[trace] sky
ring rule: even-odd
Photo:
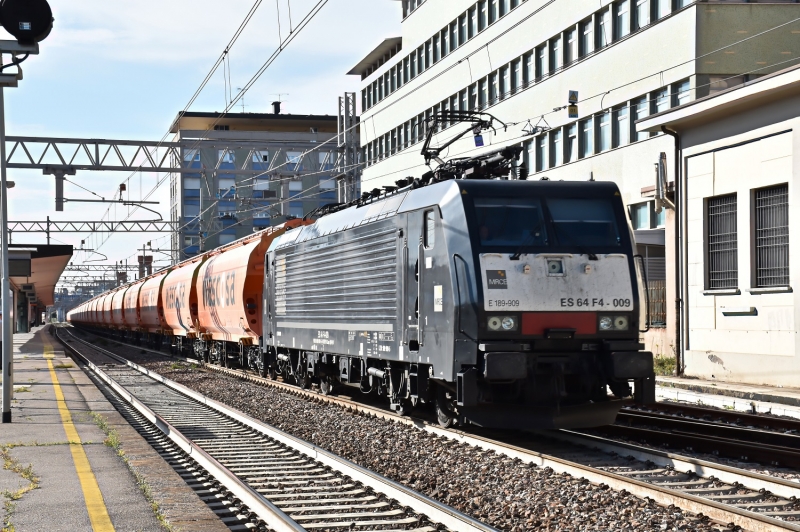
[[[17,88],[5,89],[6,135],[17,136],[152,140],[161,140],[179,111],[183,110],[256,0],[127,0],[50,0],[55,19],[53,31],[40,45],[40,53],[22,64],[24,77]],[[287,47],[243,98],[245,112],[271,112],[271,103],[281,94],[283,112],[303,114],[337,114],[338,97],[346,91],[358,92],[359,78],[345,73],[386,37],[400,35],[401,3],[396,0],[328,0],[318,14]],[[229,54],[231,88],[243,87],[281,42],[319,0],[267,0],[262,3]],[[8,178],[17,184],[8,194],[10,221],[61,220],[100,221],[108,204],[68,202],[63,212],[55,212],[55,179],[36,170],[8,170]],[[116,233],[103,243],[99,235],[53,234],[51,244],[65,243],[97,250],[75,253],[73,262],[135,260],[135,249],[150,240],[154,247],[169,248],[169,238],[158,234]],[[65,184],[65,198],[97,198],[76,185],[109,199],[130,173],[80,171]],[[189,110],[196,111],[222,111],[226,106],[225,85],[221,67]],[[150,173],[133,174],[128,188],[132,199],[154,187],[160,176]],[[169,220],[168,178],[151,199],[160,204],[148,205]],[[45,243],[44,234],[14,233],[11,242],[28,244]],[[127,207],[112,206],[111,220],[122,220],[127,214]],[[133,219],[153,219],[154,215],[140,210]],[[0,29],[0,39],[12,38]],[[242,112],[240,103],[233,111]]]

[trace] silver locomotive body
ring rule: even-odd
[[[654,401],[653,357],[639,342],[639,331],[645,323],[642,281],[619,191],[614,183],[475,180],[447,180],[421,188],[403,190],[321,217],[314,224],[294,229],[274,241],[266,256],[263,351],[265,366],[305,387],[317,381],[325,393],[342,384],[388,396],[393,409],[403,411],[420,402],[434,402],[441,424],[472,422],[477,425],[508,428],[585,427],[610,423],[628,396],[642,402]]]

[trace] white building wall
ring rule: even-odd
[[[800,119],[794,118],[694,146],[684,151],[687,186],[687,215],[689,227],[687,242],[688,284],[686,374],[695,376],[759,384],[800,386],[800,352],[797,335],[800,330],[800,317],[796,311],[800,298],[796,292],[778,288],[773,292],[760,293],[755,287],[755,258],[753,193],[758,188],[789,183],[789,251],[794,258],[800,245],[794,206],[800,204],[800,192],[794,179],[800,175],[800,130]],[[705,206],[708,198],[733,193],[737,194],[737,255],[738,263],[737,290],[707,290],[707,238]],[[790,288],[800,280],[800,261],[789,259]]]
[[[497,134],[484,135],[486,144],[496,146],[523,140],[522,129],[528,120],[535,125],[542,114],[550,128],[571,122],[565,110],[553,113],[553,108],[566,105],[568,90],[579,90],[581,99],[593,98],[580,104],[579,113],[582,118],[679,81],[692,78],[696,45],[695,8],[691,7],[678,12],[551,75],[485,110],[506,123],[523,122]],[[590,0],[576,0],[554,3],[529,0],[402,87],[362,114],[361,142],[363,146],[463,89],[566,29],[593,15],[598,9],[598,3]],[[431,36],[473,4],[469,1],[443,2],[429,0],[409,16],[403,23],[403,50],[362,82],[362,88],[380,77]],[[418,175],[426,170],[419,152],[422,144],[417,143],[398,154],[371,165],[364,172],[365,187],[387,185],[406,175]],[[452,147],[447,155],[452,157],[475,152],[471,136]],[[464,125],[456,125],[438,134],[439,140],[463,131]],[[435,16],[424,16],[428,11]],[[676,68],[671,67],[689,61]]]

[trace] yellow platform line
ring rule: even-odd
[[[47,361],[54,389],[59,412],[69,445],[82,490],[93,532],[114,532],[115,528],[112,523],[95,476],[93,472],[68,408],[52,362],[54,355],[53,347],[44,335],[42,335],[44,346],[44,357]]]

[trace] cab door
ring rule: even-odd
[[[420,211],[407,214],[406,235],[403,252],[404,284],[404,344],[408,346],[409,352],[417,352],[422,342],[420,331],[420,310],[422,306],[420,286],[420,252],[422,248],[422,239],[423,219]]]

